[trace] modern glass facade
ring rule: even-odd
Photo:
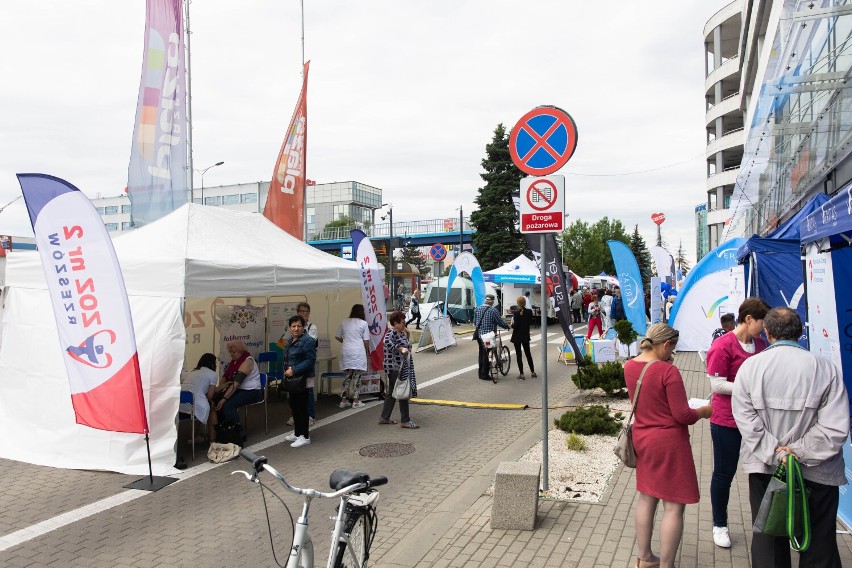
[[[725,230],[724,235],[765,234],[796,212],[807,199],[816,192],[834,193],[852,177],[850,162],[852,130],[852,42],[852,2],[836,0],[802,2],[791,0],[743,2],[743,31],[739,50],[750,55],[742,61],[743,108],[747,109],[748,122],[745,152],[735,186],[732,203],[732,220]]]
[[[374,223],[374,211],[380,208],[382,203],[382,190],[368,185],[353,181],[322,184],[309,187],[307,194],[307,220],[309,240],[318,234],[327,223],[346,217],[353,219],[359,225],[370,225]]]

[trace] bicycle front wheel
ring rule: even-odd
[[[338,546],[337,557],[334,564],[334,568],[366,568],[369,555],[369,546],[371,538],[371,526],[365,510],[359,509],[353,509],[348,514],[344,524],[344,534],[346,538],[341,540]]]
[[[502,346],[500,353],[500,371],[502,375],[506,376],[509,372],[511,364],[511,355],[508,346]]]

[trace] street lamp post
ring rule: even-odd
[[[459,218],[459,253],[461,254],[463,251],[463,210],[461,205],[459,208],[460,213]]]
[[[204,205],[204,176],[206,172],[212,168],[223,165],[225,161],[220,161],[206,168],[199,170],[194,170],[199,172],[201,176],[201,204]],[[192,196],[192,200],[194,203],[194,196]]]
[[[393,263],[394,265],[393,248],[393,210],[392,205],[385,203],[381,205],[384,207],[390,205],[390,207],[386,216],[382,216],[382,221],[387,217],[389,220],[389,239],[388,244],[389,266],[389,295],[392,301],[391,302],[392,306],[396,306],[395,299],[396,301],[394,282],[394,270]]]

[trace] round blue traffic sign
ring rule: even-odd
[[[515,165],[523,172],[533,176],[545,176],[557,171],[567,163],[576,149],[578,135],[575,122],[569,114],[559,108],[551,106],[540,106],[527,113],[520,119],[512,130],[509,141],[510,154]]]
[[[446,258],[447,254],[446,247],[442,244],[438,243],[433,245],[430,250],[430,254],[432,259],[438,262],[442,261]]]

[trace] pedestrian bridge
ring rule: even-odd
[[[437,243],[441,243],[447,246],[457,246],[460,241],[464,244],[471,244],[476,231],[470,226],[469,218],[464,218],[460,227],[459,219],[445,218],[404,222],[384,223],[367,226],[358,226],[325,228],[307,243],[326,252],[340,251],[343,246],[352,244],[350,231],[357,228],[365,232],[372,242],[377,254],[386,254],[389,241],[392,235],[394,249],[406,246],[430,246]]]

